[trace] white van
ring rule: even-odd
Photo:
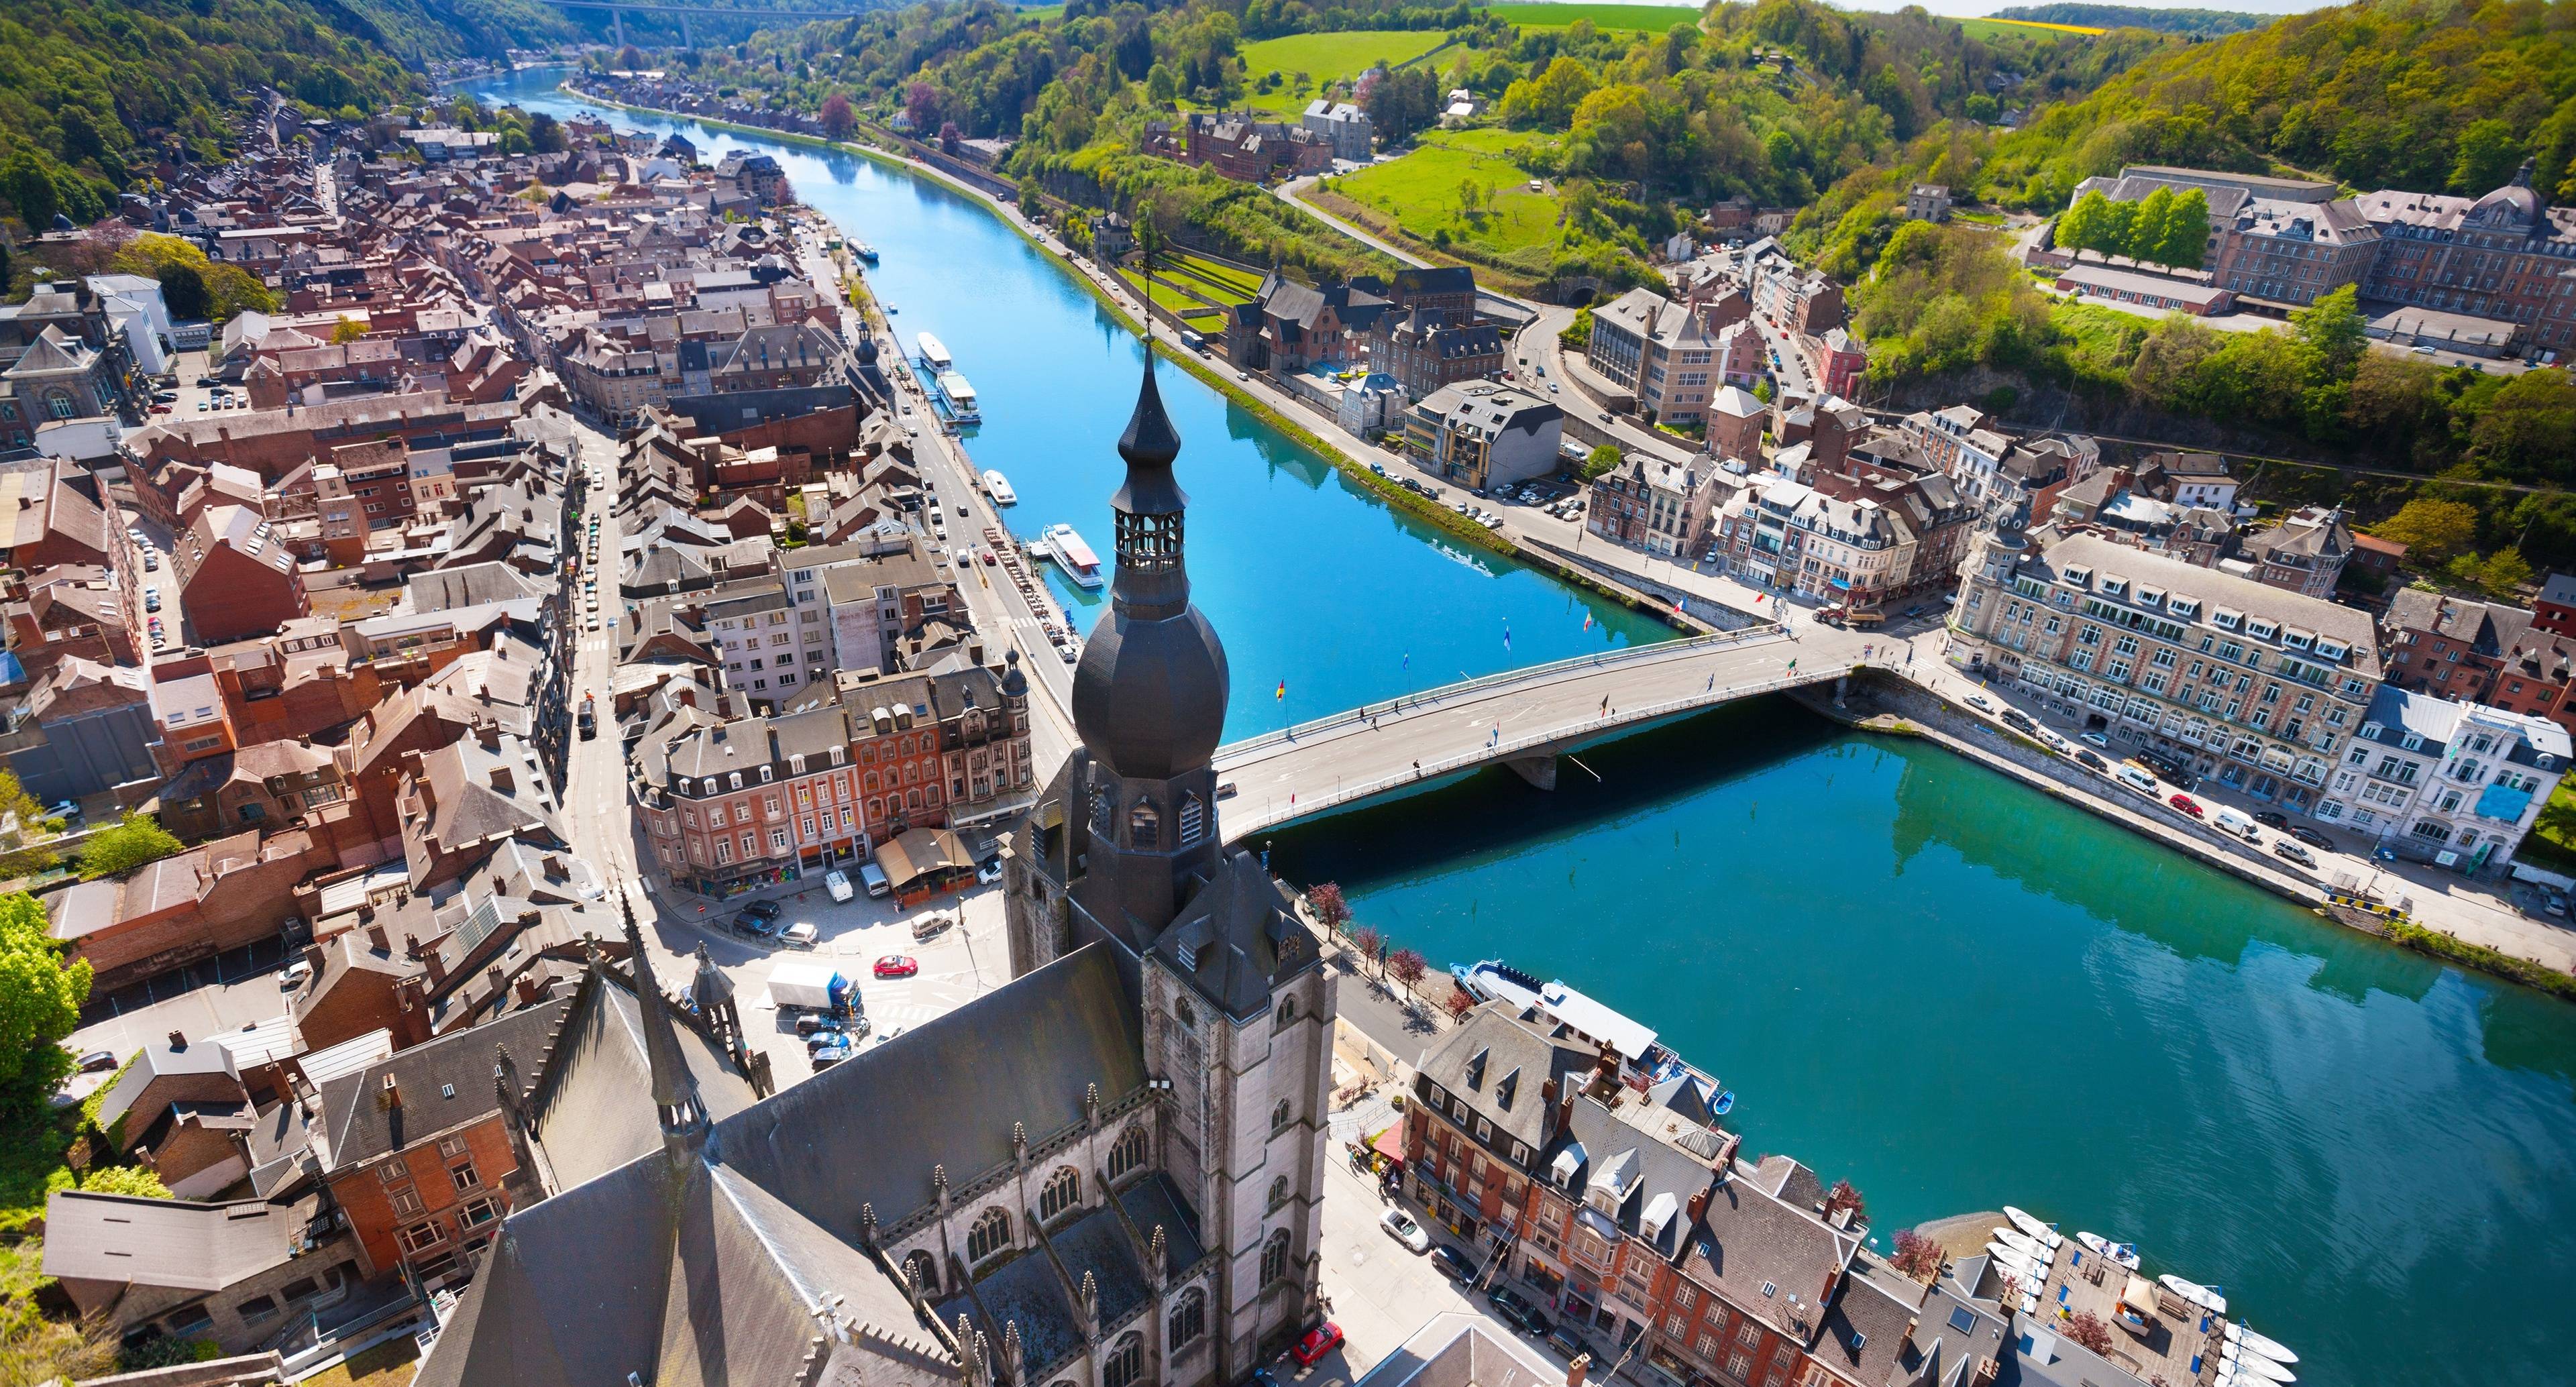
[[[860,864],[860,878],[870,897],[884,897],[890,894],[890,882],[881,869],[872,862]]]
[[[2261,840],[2258,826],[2248,816],[2232,808],[2219,807],[2212,816],[2212,821],[2220,830],[2258,844]]]
[[[2115,768],[2114,777],[2126,787],[2154,799],[2158,793],[2158,785],[2154,776],[2136,766],[2125,763]]]

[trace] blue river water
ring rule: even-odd
[[[2349,933],[1927,745],[1842,732],[1788,704],[1766,701],[1592,748],[1547,796],[1498,771],[1281,833],[1273,865],[1293,881],[1340,880],[1360,916],[1443,964],[1500,956],[1630,1011],[1741,1095],[1733,1120],[1753,1149],[1786,1151],[1862,1188],[1878,1230],[2006,1203],[2140,1244],[2152,1269],[2224,1286],[2241,1316],[2302,1352],[2305,1383],[2576,1382],[2576,1008]],[[1182,435],[1196,596],[1226,640],[1235,672],[1229,738],[1440,682],[1669,633],[1521,566],[1457,550],[1201,385],[1167,368],[1164,388]],[[801,198],[882,252],[871,280],[905,340],[933,330],[977,388],[986,422],[968,438],[979,465],[1006,471],[1022,500],[1011,521],[1024,534],[1068,520],[1105,552],[1115,437],[1133,400],[1139,349],[1064,272],[968,198],[853,155],[615,111],[620,125],[687,130],[703,152],[759,146],[779,157]],[[467,89],[566,117],[583,107],[531,72]],[[1098,596],[1059,583],[1079,627]]]

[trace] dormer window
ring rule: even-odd
[[[769,783],[774,779],[773,767],[764,765],[759,768],[759,778],[762,783]]]
[[[2175,596],[2167,604],[2168,611],[2177,617],[2187,620],[2194,619],[2199,615],[2200,602],[2194,598]]]
[[[2083,586],[2091,582],[2091,569],[2079,566],[2069,566],[2062,571],[2063,581],[2073,586]]]
[[[2349,652],[2348,647],[2341,642],[2320,638],[2315,642],[2314,651],[2323,658],[2339,661],[2345,658]]]
[[[797,754],[790,757],[790,769],[792,774],[803,774],[807,769],[805,755]]]
[[[701,793],[711,795],[718,792],[718,783],[713,777],[702,779],[701,786]]]
[[[740,790],[743,785],[742,773],[738,771],[728,772],[727,779],[729,789]]]
[[[2125,596],[2127,589],[2127,580],[2116,576],[2106,575],[2100,580],[2099,589],[2104,596],[2118,598]]]
[[[2162,605],[2165,595],[2161,589],[2141,587],[2135,593],[2135,601],[2141,605]]]
[[[2242,614],[2229,608],[2220,607],[2213,610],[2211,618],[2212,623],[2221,629],[2231,631],[2238,630],[2243,620]]]
[[[2290,628],[2284,632],[2281,639],[2285,646],[2293,649],[2308,650],[2312,648],[2315,639],[2312,633]]]
[[[2248,619],[2245,625],[2246,634],[2252,638],[2262,640],[2273,640],[2278,634],[2280,629],[2276,623],[2260,618]]]

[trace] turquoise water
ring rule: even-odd
[[[1927,746],[1845,734],[1787,705],[1763,703],[1591,749],[1548,797],[1502,771],[1280,835],[1275,865],[1293,880],[1341,879],[1362,915],[1442,964],[1500,955],[1632,1012],[1740,1093],[1735,1119],[1755,1149],[1787,1151],[1862,1188],[1879,1229],[2011,1202],[2058,1221],[2137,1241],[2157,1268],[2226,1287],[2240,1314],[2306,1355],[2305,1383],[2565,1382],[2576,1334],[2559,1303],[2576,1272],[2576,1010],[2345,932]],[[1441,681],[1665,634],[1521,567],[1455,551],[1201,386],[1166,370],[1166,394],[1183,435],[1196,589],[1234,659],[1230,738]],[[1105,552],[1115,438],[1133,398],[1138,349],[1063,273],[968,199],[852,157],[621,112],[619,123],[688,130],[701,149],[770,147],[806,200],[882,252],[874,281],[907,341],[925,327],[948,342],[983,401],[973,455],[1013,479],[1022,533],[1069,519]],[[569,115],[548,73],[474,87]],[[1058,587],[1077,610],[1098,596]]]
[[[1226,641],[1234,682],[1225,736],[1234,739],[1444,682],[1673,634],[1663,623],[1583,595],[1524,565],[1460,547],[1390,507],[1213,390],[1165,362],[1162,391],[1185,444],[1177,472],[1192,498],[1187,545],[1196,598]],[[977,466],[1004,471],[1020,499],[1007,518],[1023,536],[1069,521],[1104,558],[1110,551],[1108,500],[1123,471],[1113,446],[1134,404],[1143,348],[1061,269],[968,197],[855,156],[610,109],[620,128],[682,129],[710,161],[725,149],[758,145],[779,158],[798,196],[881,254],[868,279],[907,348],[924,329],[941,338],[977,392],[983,423],[964,435]],[[467,85],[466,90],[567,117],[582,106],[555,90],[560,71]],[[1078,630],[1088,630],[1106,593],[1085,591],[1040,565]]]
[[[1277,837],[1273,866],[1293,881],[1339,880],[1361,919],[1443,965],[1499,955],[1634,1014],[1740,1095],[1731,1120],[1755,1151],[1785,1151],[1861,1188],[1879,1230],[2012,1202],[2056,1222],[2139,1242],[2150,1268],[2225,1287],[2238,1314],[2303,1354],[2305,1383],[2568,1381],[2565,1289],[2576,1282],[2576,1011],[2533,992],[2449,969],[2340,928],[1931,746],[1846,733],[1789,704],[1764,702],[1582,752],[1602,781],[1566,770],[1549,796],[1496,769],[1447,789],[1313,823]]]

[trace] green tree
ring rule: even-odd
[[[80,1009],[88,997],[93,969],[85,959],[65,960],[63,946],[49,936],[46,912],[31,894],[18,892],[0,895],[0,1111],[26,1111],[28,1099],[40,1103],[70,1072],[73,1058],[59,1043],[78,1027]]]
[[[550,114],[539,112],[531,117],[527,128],[530,145],[533,151],[539,154],[561,153],[568,148],[568,137],[560,121]]]
[[[2475,508],[2466,503],[2417,497],[2371,532],[2382,538],[2408,546],[2410,560],[2425,567],[2437,566],[2470,547],[2475,540],[2478,516]]]
[[[2510,476],[2565,484],[2576,480],[2576,384],[2566,370],[2536,370],[2523,373],[2504,382],[2477,411],[2469,433],[2474,454],[2482,468]]]
[[[1568,327],[1559,332],[1560,345],[1572,350],[1587,350],[1593,329],[1593,313],[1589,305],[1578,309]]]
[[[195,266],[184,263],[171,263],[160,266],[155,276],[161,286],[165,305],[172,319],[180,321],[194,321],[208,317],[211,301],[203,275]]]
[[[1576,58],[1560,54],[1535,76],[1515,81],[1506,89],[1501,114],[1509,124],[1561,130],[1568,125],[1577,106],[1592,92],[1596,84],[1592,71]]]
[[[2103,249],[2107,225],[2108,199],[2097,190],[2082,195],[2060,220],[2055,237],[2058,247],[2071,251]]]
[[[2159,185],[2136,205],[2125,230],[2119,252],[2141,262],[2161,256],[2173,209],[2174,195],[2170,188]]]
[[[2350,381],[2367,349],[2366,321],[2358,309],[2356,288],[2348,283],[2316,299],[2310,306],[2292,314],[2291,331],[2314,355],[2314,374],[2319,381]]]
[[[2475,198],[2506,184],[2524,155],[2520,141],[2516,139],[2511,124],[2501,119],[2488,118],[2471,122],[2458,137],[2449,185],[2453,191]]]
[[[82,847],[79,867],[84,881],[120,875],[183,850],[181,843],[159,825],[152,815],[130,810],[118,824],[93,834]]]
[[[1622,461],[1622,453],[1615,447],[1604,443],[1592,449],[1582,466],[1582,479],[1588,482],[1598,478],[1616,469]]]
[[[2156,246],[2142,251],[2142,257],[2171,267],[2189,269],[2198,267],[2206,260],[2209,231],[2208,206],[2205,193],[2197,189],[2175,195],[2166,211]]]

